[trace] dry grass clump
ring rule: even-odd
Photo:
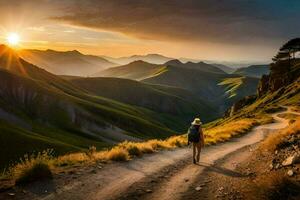
[[[178,147],[182,147],[187,145],[187,140],[185,136],[174,136],[164,140],[151,140],[144,142],[136,143],[138,142],[130,142],[126,141],[122,143],[120,143],[117,147],[125,149],[129,154],[131,156],[141,156],[144,154],[148,154],[153,153],[159,150],[170,149]]]
[[[33,154],[29,156],[30,155],[25,155],[23,159],[22,158],[20,162],[10,169],[10,175],[15,178],[14,179],[17,185],[18,184],[26,184],[34,181],[43,179],[52,178],[51,165],[51,164],[53,160],[53,151],[51,150],[45,150],[47,151],[39,152],[37,155]]]
[[[116,147],[112,148],[111,150],[107,151],[106,155],[107,156],[103,158],[106,158],[107,160],[118,161],[126,161],[130,159],[130,157],[128,151],[125,151],[127,150],[122,148]]]
[[[178,136],[170,137],[170,138],[166,140],[167,144],[168,144],[172,147],[183,147],[187,145],[187,138],[184,134],[183,136]]]
[[[83,153],[70,153],[72,154],[68,154],[61,156],[57,157],[54,161],[54,165],[57,166],[71,166],[77,164],[85,163],[91,159],[91,157],[87,155],[89,154]]]
[[[152,146],[153,149],[157,150],[172,149],[172,146],[165,140],[160,140],[155,139],[147,141],[148,144]]]
[[[223,142],[228,140],[233,137],[243,134],[249,131],[253,127],[259,123],[254,119],[244,118],[246,119],[242,119],[234,121],[229,122],[225,124],[220,125],[207,129],[204,130],[205,138],[205,143],[208,144],[215,144],[218,142]]]
[[[141,156],[145,153],[151,153],[155,152],[154,147],[153,149],[152,145],[147,142],[140,143],[132,142],[125,141],[125,142],[119,144],[118,147],[124,149],[128,152],[130,156]]]
[[[298,117],[295,122],[291,124],[287,127],[274,133],[269,135],[266,140],[264,140],[260,146],[260,150],[270,151],[274,151],[277,147],[279,145],[280,145],[287,136],[295,134],[299,134],[300,130],[300,118]]]

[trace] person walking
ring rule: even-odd
[[[202,128],[202,123],[200,119],[201,118],[195,118],[190,127],[188,131],[188,144],[191,143],[192,143],[193,149],[193,163],[196,164],[200,159],[201,148],[204,146],[204,136]]]

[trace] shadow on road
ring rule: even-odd
[[[238,172],[225,168],[214,165],[216,164],[212,164],[201,162],[196,165],[206,168],[204,169],[210,171],[211,171],[222,174],[228,176],[241,178],[244,177],[248,177],[248,175],[242,174]]]

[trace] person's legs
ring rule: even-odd
[[[197,161],[198,163],[200,159],[201,147],[201,142],[199,142],[199,144],[198,142],[196,146],[197,148]]]
[[[196,159],[195,160],[196,152],[196,143],[191,144],[193,145],[193,163],[195,163]]]

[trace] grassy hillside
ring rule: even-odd
[[[221,64],[217,64],[213,63],[214,64],[210,64],[217,67],[223,71],[229,74],[233,73],[235,70],[235,69],[226,65]]]
[[[191,69],[198,70],[204,72],[217,73],[224,74],[225,72],[215,66],[207,64],[203,62],[195,63],[191,62],[183,63],[181,61],[177,60],[171,60],[165,63],[160,65],[158,64],[148,63],[141,60],[139,60],[128,64],[120,66],[107,69],[108,70],[101,71],[93,75],[93,76],[98,77],[96,76],[103,77],[113,77],[130,79],[137,80],[141,80],[157,76],[164,72],[168,69],[168,66],[172,66],[184,69]]]
[[[182,63],[181,61],[177,60],[171,60],[167,62],[163,65],[170,66],[172,66],[181,67],[185,69],[192,69],[199,70],[204,72],[219,73],[224,74],[225,72],[219,68],[219,67],[202,62],[194,63],[195,62],[190,62]]]
[[[98,71],[111,67],[118,65],[111,62],[101,57],[81,54],[80,52],[76,51],[65,51],[65,52],[50,50],[43,51],[41,50],[22,50],[18,52],[21,57],[29,62],[41,67],[46,70],[52,73],[60,75],[74,75],[87,76],[95,73]]]
[[[152,110],[159,113],[174,115],[181,119],[180,121],[189,122],[194,117],[200,115],[204,121],[212,120],[218,117],[216,110],[195,95],[188,91],[183,89],[157,85],[151,85],[127,79],[111,78],[78,78],[71,81],[79,87],[85,89],[93,94],[94,94],[112,99],[132,105],[138,106]]]
[[[235,111],[231,114],[235,118],[239,118],[245,116],[252,116],[259,115],[280,110],[282,106],[294,106],[299,107],[300,105],[300,60],[296,60],[290,64],[292,64],[290,70],[287,66],[289,62],[285,61],[273,64],[270,75],[266,76],[261,79],[258,88],[258,94],[255,101],[252,103],[247,103],[239,102],[230,109]]]
[[[160,71],[164,69],[164,66],[155,64],[149,63],[139,60],[140,61],[135,61],[126,65],[124,65],[107,69],[108,70],[101,71],[93,75],[95,77],[113,77],[130,79],[135,80],[142,80],[146,78],[148,78],[157,74],[161,72]]]
[[[233,71],[233,73],[245,76],[254,77],[259,78],[263,76],[261,75],[266,75],[270,73],[269,65],[251,65],[251,66],[244,68],[237,69],[234,73]]]
[[[1,147],[7,152],[12,151],[17,157],[27,152],[37,151],[46,148],[54,148],[59,153],[81,149],[93,145],[102,148],[117,142],[138,138],[144,139],[155,138],[164,138],[168,136],[173,135],[187,123],[183,122],[176,123],[178,119],[176,116],[162,114],[148,109],[127,104],[93,94],[86,91],[63,79],[33,65],[19,58],[15,52],[4,46],[1,46],[0,69],[0,93]],[[1,168],[3,163],[8,163],[16,157],[12,156],[8,161],[8,157],[3,155],[0,160]],[[27,141],[26,143],[18,142],[19,141]]]
[[[204,72],[200,70],[196,69],[187,69],[180,67],[168,66],[166,70],[158,76],[154,76],[154,77],[143,80],[143,82],[147,83],[156,84],[167,85],[175,87],[180,87],[187,90],[191,91],[191,92],[204,100],[208,101],[217,108],[218,108],[221,113],[234,103],[236,101],[248,95],[255,94],[256,86],[257,88],[258,79],[254,79],[246,78],[241,84],[236,86],[235,94],[233,97],[228,91],[228,87],[226,84],[222,84],[223,81],[227,79],[241,79],[241,77],[237,75],[233,75],[222,73],[218,73]]]
[[[233,78],[227,78],[225,79],[221,82],[218,84],[221,85],[226,86],[226,92],[229,96],[229,98],[232,98],[238,95],[242,96],[246,96],[250,94],[255,94],[256,92],[256,88],[252,86],[257,85],[258,85],[259,80],[258,78],[246,77],[235,77]]]
[[[113,77],[131,79],[141,81],[148,84],[159,85],[178,88],[188,91],[198,98],[202,99],[205,103],[213,105],[217,110],[218,115],[219,115],[235,102],[245,96],[254,94],[257,86],[258,80],[249,78],[246,78],[244,82],[243,80],[234,92],[235,95],[228,94],[228,85],[218,84],[229,78],[241,78],[241,76],[228,74],[218,68],[218,67],[201,62],[197,63],[190,62],[184,63],[178,60],[171,60],[162,65],[157,65],[140,61],[133,62],[127,65],[111,68],[98,73],[97,75],[107,77]]]

